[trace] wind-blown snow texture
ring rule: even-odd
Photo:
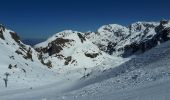
[[[85,33],[69,30],[62,31],[54,35],[45,41],[34,46],[34,48],[21,42],[19,36],[14,32],[1,25],[0,26],[0,78],[0,100],[24,100],[35,100],[60,100],[64,99],[69,100],[84,100],[88,99],[93,100],[108,100],[112,99],[125,100],[141,100],[145,99],[150,100],[167,100],[169,97],[170,90],[168,89],[170,80],[169,59],[170,61],[170,41],[170,22],[166,20],[163,20],[159,22],[140,22],[134,23],[128,27],[115,24],[105,25],[99,28],[97,32],[89,32]],[[8,87],[5,87],[5,79],[7,78],[5,73],[9,73],[8,80]]]

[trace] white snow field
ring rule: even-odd
[[[156,47],[149,51],[135,58],[116,68],[103,72],[99,75],[97,75],[90,77],[86,81],[80,82],[76,85],[80,87],[76,90],[69,93],[64,94],[56,99],[54,100],[59,100],[63,97],[67,100],[120,100],[169,100],[170,98],[170,42],[168,42]],[[85,87],[82,86],[84,85]]]
[[[0,100],[169,100],[170,96],[170,42],[167,42],[152,49],[137,57],[133,58],[129,61],[123,64],[118,67],[103,71],[97,71],[92,73],[89,77],[76,80],[72,81],[73,80],[65,80],[51,84],[40,86],[36,86],[31,89],[28,88],[24,89],[4,89],[0,90]]]
[[[50,97],[51,95],[56,96],[56,94],[68,89],[80,79],[89,73],[94,70],[102,70],[107,69],[111,67],[115,67],[119,65],[125,61],[125,60],[119,57],[112,57],[109,55],[103,52],[96,58],[92,59],[83,55],[83,54],[87,52],[90,53],[101,52],[97,47],[97,46],[93,44],[89,41],[82,43],[81,42],[77,35],[77,33],[73,34],[71,30],[71,35],[69,35],[65,38],[74,39],[75,39],[73,45],[73,46],[63,48],[64,50],[60,53],[62,54],[67,57],[67,56],[71,56],[75,59],[77,60],[77,64],[74,64],[70,63],[70,66],[64,65],[65,62],[64,59],[60,59],[54,56],[53,58],[49,56],[44,55],[47,61],[49,60],[47,59],[54,60],[52,63],[53,64],[53,68],[49,68],[43,64],[41,62],[38,57],[39,57],[39,53],[37,52],[31,47],[22,43],[17,36],[18,35],[14,32],[5,28],[5,27],[1,26],[0,29],[0,55],[1,53],[0,60],[0,100],[13,100],[26,99],[31,100],[35,98],[35,99],[40,99],[44,96]],[[7,79],[7,88],[5,85],[5,80],[3,79]],[[8,78],[6,77],[5,73],[9,74]],[[54,36],[50,39],[55,38]],[[85,67],[87,67],[85,72]],[[114,64],[114,66],[110,65]]]
[[[4,26],[0,25],[0,100],[169,100],[170,98],[170,40],[170,21],[164,20],[160,22],[138,22],[126,27],[116,24],[104,25],[96,32],[89,32],[85,33],[69,30],[67,30],[57,33],[47,40],[34,46],[34,48],[28,45],[23,44],[16,33],[5,28]]]

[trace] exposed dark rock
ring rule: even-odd
[[[32,62],[33,60],[32,55],[32,51],[30,47],[29,49],[24,57],[26,59],[31,59]]]
[[[45,65],[43,58],[43,56],[42,52],[38,55],[38,59],[39,59],[41,63]]]
[[[62,47],[55,44],[54,45],[53,43],[47,51],[49,55],[50,56],[54,54],[59,53],[62,49],[63,51]]]
[[[109,42],[107,47],[107,51],[106,52],[111,55],[115,50],[115,46],[118,44],[116,43]]]
[[[58,45],[63,47],[67,45],[65,44],[73,41],[75,40],[66,39],[60,38],[55,39],[57,40],[52,41],[51,45],[52,44]]]
[[[25,74],[26,72],[26,70],[22,68],[22,70]]]
[[[12,69],[12,65],[11,64],[7,67],[10,69]]]
[[[3,31],[5,31],[5,27],[4,26],[0,24],[0,29]]]
[[[20,37],[16,34],[18,33],[12,32],[10,32],[12,38],[19,44],[20,44]]]
[[[21,51],[17,50],[14,52],[17,53],[19,55],[23,55],[23,53]]]
[[[59,38],[57,38],[57,39],[48,44],[48,46],[44,48],[36,48],[36,51],[46,53],[50,54],[48,55],[50,56],[54,54],[56,54],[60,52],[60,51],[64,49],[61,49],[67,45],[65,44],[69,44],[72,45],[69,43],[74,41],[74,40]]]
[[[85,56],[92,58],[96,58],[99,54],[100,53],[85,53]]]
[[[76,60],[72,60],[71,64],[74,64],[72,63],[76,62]]]
[[[9,69],[16,68],[17,68],[17,65],[12,66],[10,63],[8,67]]]
[[[22,58],[29,59],[32,61],[33,61],[32,55],[32,51],[30,47],[28,51],[25,49],[21,47],[19,49],[15,51],[18,55],[22,55],[24,57]]]
[[[41,47],[39,48],[35,48],[35,50],[41,53],[47,53],[48,49],[48,47],[43,48]]]
[[[44,61],[42,51],[38,56],[38,58],[41,62],[42,64],[47,66],[48,68],[52,68],[52,62],[50,61],[49,60],[46,64]]]
[[[4,40],[5,38],[4,39],[3,32],[5,31],[5,27],[1,25],[0,26],[0,38]]]
[[[49,61],[48,62],[44,64],[47,66],[49,67],[47,68],[52,68],[52,63],[53,62]]]
[[[71,62],[72,58],[71,56],[68,57],[63,59],[67,60],[65,61],[65,65],[66,65],[70,64],[68,63]]]
[[[3,33],[0,32],[0,38],[4,40],[5,40],[4,35],[3,37]]]
[[[16,58],[13,56],[9,56],[9,58],[14,60]]]
[[[170,32],[170,27],[166,28],[165,29],[164,24],[166,24],[169,22],[167,21],[161,21],[159,26],[155,27],[155,29],[156,35],[152,36],[152,38],[150,39],[148,38],[147,40],[143,41],[142,41],[138,43],[135,42],[130,44],[131,45],[127,45],[121,50],[125,50],[124,51],[123,57],[127,57],[133,54],[140,53],[142,53],[158,45],[158,43],[162,43],[167,41],[170,40],[170,36],[169,38]]]
[[[57,54],[54,56],[60,59],[63,59],[64,57],[64,56],[60,54]]]
[[[28,64],[26,63],[24,64],[28,66]]]
[[[83,42],[87,40],[85,38],[84,35],[83,37],[81,33],[77,33],[77,34],[83,44]]]
[[[160,25],[168,24],[169,21],[167,20],[161,20],[160,23]]]
[[[104,45],[100,44],[96,44],[99,48],[100,50],[106,52],[111,50],[107,50],[109,49]],[[95,43],[94,42],[94,44],[95,44]]]

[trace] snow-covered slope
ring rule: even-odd
[[[93,69],[97,67],[95,66],[100,66],[99,70],[100,69],[105,70],[105,68],[112,68],[110,66],[114,65],[116,66],[120,64],[112,64],[110,63],[115,63],[117,62],[121,64],[122,63],[124,59],[123,57],[128,57],[132,55],[139,54],[140,54],[170,39],[169,35],[170,33],[170,22],[166,20],[163,20],[159,22],[138,22],[134,23],[128,27],[126,27],[119,25],[115,24],[105,25],[98,29],[98,32],[91,32],[85,33],[69,30],[67,30],[57,33],[51,37],[46,41],[36,45],[33,47],[40,53],[39,58],[39,60],[45,65],[49,66],[49,68],[57,69],[57,71],[62,72],[68,70],[81,69],[86,70],[87,68],[89,69]],[[104,65],[109,66],[107,67],[103,68],[103,64]]]
[[[49,60],[51,63],[51,68],[53,69],[57,69],[58,72],[64,72],[72,70],[80,70],[81,74],[84,74],[84,71],[91,71],[92,69],[96,69],[100,70],[101,69],[103,70],[111,67],[111,66],[113,63],[115,67],[123,62],[123,59],[119,57],[112,57],[104,52],[103,52],[94,44],[89,40],[85,38],[84,34],[80,32],[68,30],[67,30],[56,34],[50,38],[46,41],[42,43],[35,45],[35,49],[40,52],[41,52],[42,55],[41,56],[42,62],[47,63],[48,63]]]
[[[6,92],[0,91],[0,98],[3,100],[23,100],[23,96],[25,100],[81,100],[108,100],[112,99],[119,100],[168,100],[170,97],[169,92],[170,94],[169,86],[170,88],[170,66],[170,61],[169,63],[170,57],[170,43],[169,41],[165,43],[156,47],[135,58],[134,58],[118,67],[99,72],[95,73],[95,72],[90,75],[89,77],[83,78],[74,82],[74,83],[68,86],[59,85],[54,84],[49,86],[45,86],[31,90],[26,90],[18,91],[20,90],[12,91],[4,91]],[[10,94],[10,96],[8,95],[6,94]]]
[[[170,39],[169,36],[170,32],[170,22],[166,20],[163,20],[159,22],[137,22],[132,24],[128,27],[126,27],[114,24],[106,25],[105,25],[100,28],[99,28],[98,32],[90,32],[85,34],[88,39],[89,39],[95,44],[103,51],[107,52],[109,54],[119,56],[127,57],[131,55],[139,53],[144,52],[149,49],[156,46],[157,45]]]
[[[30,46],[23,44],[20,40],[18,35],[14,32],[5,28],[4,26],[0,25],[0,70],[0,100],[23,100],[23,96],[25,100],[59,100],[64,99],[73,100],[71,99],[84,100],[89,99],[93,100],[106,99],[110,100],[110,98],[118,99],[142,99],[128,93],[135,93],[135,89],[140,90],[137,94],[141,97],[145,90],[149,95],[149,91],[166,89],[165,87],[159,85],[162,84],[169,87],[170,73],[169,63],[170,55],[169,41],[170,39],[170,22],[166,20],[158,22],[137,22],[127,27],[115,24],[105,25],[98,29],[98,32],[91,32],[85,33],[69,30],[67,30],[57,33],[45,41],[34,46],[34,49]],[[161,97],[160,93],[166,93],[165,91],[157,92],[152,95],[156,97],[150,99],[159,99],[157,97]],[[157,86],[150,90],[144,88],[152,86],[150,85]],[[6,80],[9,88],[5,88],[5,84]],[[117,95],[120,93],[126,96],[122,98],[122,95]],[[170,97],[164,94],[161,96]],[[150,98],[148,94],[146,98]],[[123,91],[130,91],[127,93]],[[168,94],[169,90],[167,90]],[[140,54],[142,55],[135,55]]]
[[[125,27],[120,25],[115,24],[111,24],[109,25],[105,25],[99,28],[98,31],[99,32],[94,33],[96,32],[90,32],[85,34],[87,38],[95,44],[98,45],[101,50],[108,52],[110,51],[107,51],[107,46],[112,44],[113,46],[117,44],[118,42],[122,40],[130,34],[128,28]]]
[[[169,90],[170,84],[170,53],[170,43],[169,41],[161,45],[154,48],[135,58],[134,58],[120,66],[116,68],[110,69],[106,71],[100,73],[97,73],[89,77],[84,80],[78,82],[74,87],[76,90],[58,97],[55,97],[55,100],[61,100],[59,99],[63,98],[66,100],[86,100],[87,98],[90,100],[108,100],[112,99],[119,100],[167,100],[170,98],[169,93],[170,95],[170,88]]]
[[[10,89],[13,88],[28,88],[33,87],[37,85],[41,85],[38,83],[43,81],[44,84],[48,84],[47,80],[50,82],[49,80],[53,81],[54,76],[55,78],[54,72],[51,71],[39,61],[37,56],[38,54],[33,48],[29,46],[24,44],[20,41],[19,37],[15,32],[5,28],[4,26],[0,25],[0,89],[4,88],[5,90],[5,83],[4,79],[6,79],[6,75],[9,74],[8,79],[8,86]],[[49,77],[51,78],[46,78]]]

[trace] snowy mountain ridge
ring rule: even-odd
[[[41,60],[46,63],[50,62],[50,66],[56,67],[55,68],[67,65],[72,66],[79,68],[91,68],[103,64],[99,62],[104,62],[103,58],[104,59],[107,60],[105,59],[111,60],[110,58],[118,59],[118,63],[121,59],[125,57],[126,58],[133,55],[140,54],[170,39],[169,34],[170,36],[170,22],[167,20],[163,20],[159,22],[137,22],[132,24],[127,27],[116,24],[113,24],[105,25],[99,28],[97,32],[90,32],[84,33],[76,31],[68,30],[67,30],[57,33],[47,40],[34,46],[34,47],[37,51],[41,53]],[[88,65],[83,63],[84,61],[89,62],[90,62]],[[80,59],[79,58],[79,57],[84,57]]]
[[[153,47],[164,41],[169,40],[169,32],[170,22],[167,20],[163,20],[159,22],[137,22],[132,24],[127,27],[122,26],[114,24],[106,25],[102,26],[98,31],[99,32],[86,33],[87,36],[86,37],[91,40],[94,44],[98,45],[98,46],[101,50],[106,52],[112,55],[127,57],[134,54],[135,53],[144,52],[144,51]]]
[[[117,24],[113,24],[105,25],[99,28],[97,32],[92,32],[84,33],[76,31],[67,30],[57,33],[51,37],[47,40],[34,46],[35,50],[30,46],[25,45],[20,41],[19,37],[15,32],[8,30],[3,26],[1,24],[0,31],[0,39],[3,50],[4,48],[3,46],[11,47],[18,56],[22,56],[25,60],[29,60],[33,62],[39,63],[53,69],[58,72],[66,72],[70,70],[76,70],[80,69],[83,71],[80,71],[82,74],[84,69],[90,69],[88,70],[97,69],[104,70],[113,67],[115,67],[126,61],[124,57],[128,57],[132,55],[140,54],[170,39],[170,22],[166,20],[163,20],[159,22],[137,22],[132,24],[128,27],[122,26]],[[13,46],[7,46],[11,44]],[[114,64],[116,66],[111,66]]]
[[[106,60],[110,60],[111,63],[119,61],[118,62],[120,63],[124,57],[127,58],[130,56],[136,55],[137,54],[141,54],[146,51],[170,39],[169,35],[170,33],[170,22],[167,20],[163,20],[159,22],[137,22],[132,24],[127,27],[116,24],[113,24],[105,25],[99,28],[97,32],[92,32],[84,33],[76,31],[68,30],[67,30],[57,33],[47,40],[34,46],[35,49],[40,53],[41,53],[41,61],[44,63],[50,63],[50,67],[58,68],[61,67],[60,69],[65,68],[60,66],[72,66],[71,69],[74,68],[93,68],[96,66],[102,65]],[[84,62],[89,62],[89,64],[83,63]],[[81,59],[78,58],[81,57]]]
[[[37,52],[30,46],[23,44],[20,40],[19,36],[15,32],[8,29],[4,26],[1,25],[0,28],[0,55],[1,53],[0,60],[0,88],[1,90],[5,89],[4,83],[6,79],[8,81],[8,87],[11,88],[23,88],[27,87],[28,88],[40,85],[39,82],[43,82],[43,84],[47,84],[48,83],[44,81],[50,80],[53,81],[54,76],[55,78],[55,73],[50,70],[40,62],[37,55],[38,55],[38,52]],[[8,77],[6,76],[8,73]],[[50,78],[46,78],[49,77],[50,75]]]
[[[42,59],[44,62],[49,61],[51,61],[52,68],[59,70],[62,72],[61,70],[68,70],[81,69],[83,72],[85,68],[86,69],[92,69],[96,67],[97,66],[105,64],[106,61],[111,61],[105,66],[103,66],[103,69],[111,68],[109,67],[111,63],[115,63],[115,67],[119,63],[123,62],[122,58],[118,57],[112,57],[99,49],[99,48],[85,37],[83,33],[75,31],[68,30],[64,31],[63,31],[54,35],[46,41],[41,43],[34,46],[36,50],[42,54]]]
[[[2,25],[0,25],[0,69],[0,91],[0,99],[5,100],[13,100],[13,98],[2,94],[10,92],[6,86],[5,88],[5,82],[8,81],[8,87],[13,90],[18,89],[24,89],[12,95],[25,95],[20,92],[25,90],[29,95],[33,95],[32,100],[46,100],[42,98],[42,94],[46,95],[53,100],[57,99],[60,100],[64,98],[60,96],[56,97],[56,93],[66,90],[67,91],[73,91],[71,94],[66,94],[72,99],[78,98],[82,99],[82,95],[87,95],[95,93],[99,93],[96,91],[104,92],[108,93],[110,90],[113,94],[113,90],[117,90],[117,88],[128,88],[127,84],[131,86],[149,82],[158,80],[162,77],[167,79],[169,76],[169,61],[169,42],[165,42],[170,40],[170,21],[166,20],[163,20],[159,22],[138,22],[134,23],[127,27],[117,24],[113,24],[105,25],[99,28],[97,32],[90,32],[84,33],[76,31],[68,30],[63,31],[55,34],[47,40],[32,47],[23,43],[15,32],[8,29]],[[52,90],[54,93],[50,94]],[[73,89],[74,90],[79,90],[74,92]],[[18,99],[18,96],[14,97]],[[30,97],[26,98],[29,100]],[[104,85],[107,87],[102,87]],[[33,93],[38,93],[38,95]],[[43,94],[46,92],[48,94]],[[33,90],[34,92],[30,92]],[[41,85],[42,87],[38,86]]]

